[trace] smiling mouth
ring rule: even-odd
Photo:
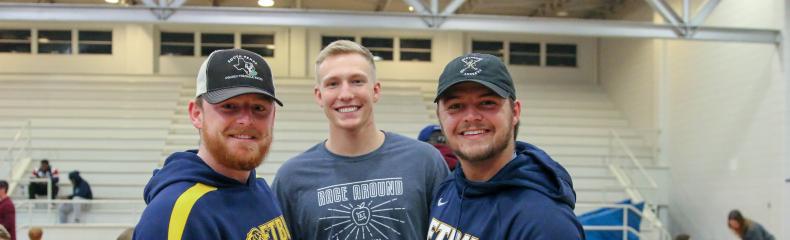
[[[480,129],[482,130],[473,130],[465,131],[461,132],[461,135],[465,136],[469,136],[480,135],[491,131],[487,130],[484,130]]]
[[[257,139],[257,137],[250,135],[238,134],[240,135],[231,135],[229,136],[236,139],[249,140],[253,140]]]
[[[348,106],[350,107],[346,107],[336,108],[335,110],[341,113],[345,113],[352,112],[359,110],[360,107],[358,106]]]

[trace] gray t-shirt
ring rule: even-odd
[[[334,154],[326,149],[324,143],[320,143],[284,163],[278,171],[274,180],[272,188],[281,204],[282,211],[294,240],[355,239],[424,239],[428,226],[428,216],[433,195],[449,172],[445,162],[439,152],[431,145],[393,133],[385,132],[385,140],[382,146],[370,153],[355,157],[347,157]]]

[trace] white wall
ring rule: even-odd
[[[773,45],[669,40],[602,39],[600,46],[600,71],[601,83],[634,126],[657,126],[663,129],[662,154],[671,166],[670,211],[673,233],[687,232],[695,239],[736,239],[726,226],[727,213],[732,209],[739,209],[748,217],[760,222],[780,239],[787,239],[783,215],[788,206],[781,189],[785,188],[786,142],[787,87],[780,61],[780,49]],[[759,1],[722,1],[704,25],[778,29],[783,19],[784,4],[781,0]],[[676,11],[680,11],[678,1],[674,1]]]
[[[669,94],[667,134],[669,143],[664,148],[672,167],[673,189],[670,198],[670,211],[679,229],[707,239],[726,239],[732,237],[724,224],[728,211],[736,208],[776,233],[781,230],[782,210],[785,204],[782,199],[783,173],[785,138],[785,81],[782,77],[777,49],[770,45],[670,41],[668,45],[668,90]]]

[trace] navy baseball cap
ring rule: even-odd
[[[497,57],[489,54],[471,53],[456,58],[449,62],[444,69],[439,79],[436,98],[433,100],[436,102],[445,94],[447,90],[458,83],[467,82],[473,82],[478,83],[490,89],[503,98],[516,99],[515,90],[512,79],[504,63]]]
[[[279,105],[283,106],[282,102],[275,97],[275,89],[273,83],[273,76],[270,67],[261,56],[253,52],[242,49],[225,49],[212,52],[202,64],[197,77],[196,97],[202,95],[205,100],[211,104],[216,104],[224,101],[230,98],[244,94],[253,93],[261,94],[271,98]]]
[[[421,130],[418,136],[418,140],[425,142],[427,142],[429,140],[432,133],[437,131],[441,131],[441,127],[439,125],[433,124],[429,124],[431,125],[428,125]]]

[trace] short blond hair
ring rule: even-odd
[[[328,57],[345,54],[358,54],[366,59],[370,64],[372,72],[371,72],[374,83],[376,80],[374,57],[372,53],[368,49],[357,43],[352,41],[346,40],[338,40],[331,43],[319,52],[318,56],[316,60],[315,67],[316,82],[320,84],[320,80],[318,72],[319,67]]]

